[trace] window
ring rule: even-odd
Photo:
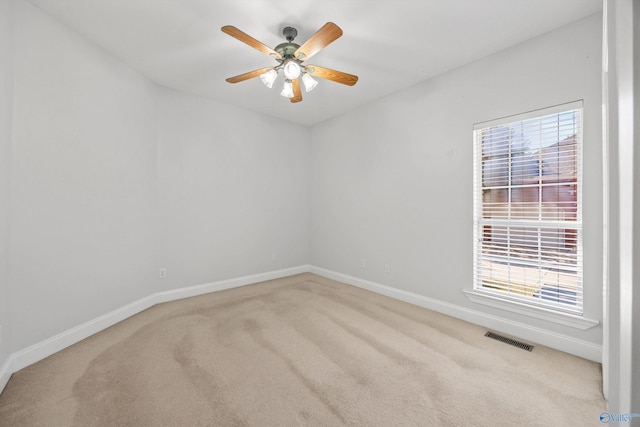
[[[581,201],[582,101],[479,124],[474,127],[474,291],[503,299],[576,315],[582,315],[583,305],[582,268],[582,222]]]

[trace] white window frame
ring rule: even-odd
[[[473,291],[464,291],[472,301],[547,320],[553,321],[581,329],[587,329],[598,324],[599,322],[583,318],[584,306],[582,227],[582,195],[583,179],[582,175],[583,125],[582,121],[583,111],[583,101],[577,101],[569,103],[515,115],[474,125],[474,229],[474,277]],[[576,230],[576,238],[577,278],[580,288],[577,296],[575,307],[568,304],[557,304],[538,298],[518,295],[498,289],[492,289],[483,285],[479,270],[482,259],[482,234],[487,220],[483,218],[482,185],[482,160],[483,154],[482,141],[478,140],[480,130],[514,123],[569,111],[576,110],[579,118],[576,155],[577,167],[577,215],[575,220],[550,224],[539,220],[527,221],[517,220],[520,226],[535,227],[543,225],[552,225],[560,228],[566,225]],[[500,220],[495,222],[506,226],[509,220]]]

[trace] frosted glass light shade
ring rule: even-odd
[[[301,69],[299,64],[294,60],[290,59],[288,59],[285,63],[283,68],[284,74],[287,79],[291,80],[295,79],[299,77],[301,73]]]
[[[281,95],[284,97],[290,98],[293,97],[293,89],[292,84],[290,80],[285,80],[285,81]]]
[[[317,86],[318,82],[318,81],[312,78],[309,74],[305,73],[302,76],[302,80],[305,87],[306,92],[310,92],[312,90]]]
[[[277,72],[274,68],[260,75],[261,80],[268,88],[272,88],[273,84],[277,77]]]

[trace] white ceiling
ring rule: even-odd
[[[293,0],[30,0],[35,4],[158,84],[305,125],[312,125],[459,66],[596,13],[602,9],[602,0],[327,0],[323,1]],[[344,35],[312,58],[311,63],[358,75],[360,80],[353,88],[324,80],[310,93],[303,93],[304,100],[294,105],[280,95],[281,76],[273,89],[267,89],[258,78],[235,84],[225,83],[225,78],[275,64],[275,60],[221,32],[222,25],[233,25],[272,48],[284,41],[281,31],[285,25],[298,28],[297,41],[300,45],[327,21],[335,22],[344,31]]]

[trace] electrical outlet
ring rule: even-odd
[[[160,268],[159,273],[159,278],[161,279],[165,279],[167,276],[167,269],[165,268]]]
[[[361,268],[366,268],[367,266],[366,260],[364,259],[362,259],[360,260]]]
[[[276,254],[275,252],[271,254],[271,260],[273,261],[277,260],[277,252]]]
[[[385,273],[389,273],[391,272],[391,268],[389,264],[384,264],[384,271]]]

